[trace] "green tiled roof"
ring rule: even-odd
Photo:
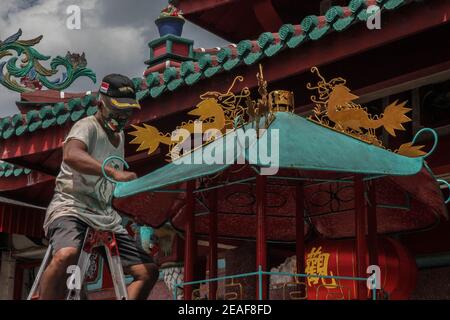
[[[31,173],[31,170],[26,168],[18,167],[12,164],[6,162],[0,161],[0,178],[16,177],[24,174],[28,175],[27,174]]]
[[[309,40],[317,41],[332,31],[341,32],[354,23],[367,20],[369,15],[367,9],[373,1],[365,0],[351,0],[346,7],[334,6],[329,9],[324,16],[311,15],[304,18],[299,25],[286,24],[281,27],[277,33],[266,32],[260,35],[257,40],[242,40],[235,46],[229,46],[221,49],[216,55],[210,54],[199,55],[198,61],[184,61],[179,68],[171,67],[166,69],[162,74],[155,72],[148,75],[145,79],[135,78],[136,87],[142,89],[138,95],[139,101],[149,96],[156,98],[167,91],[173,91],[184,85],[192,85],[202,79],[211,77],[220,72],[229,71],[241,65],[252,65],[267,57],[271,57],[283,50],[295,48]],[[375,0],[381,10],[393,10],[413,1],[411,0]]]
[[[11,117],[0,119],[0,139],[7,139],[16,136],[20,136],[28,132],[32,133],[40,129],[46,129],[52,126],[58,125],[62,125],[70,121],[74,122],[86,116],[95,114],[97,110],[97,106],[96,95],[91,94],[81,98],[76,98],[71,100],[67,103],[57,103],[52,105],[48,105],[38,110],[32,110],[24,114],[17,114]]]

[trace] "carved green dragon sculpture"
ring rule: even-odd
[[[7,88],[20,93],[40,90],[43,86],[47,88],[60,91],[66,89],[79,77],[89,77],[95,84],[96,80],[96,76],[94,72],[86,67],[87,65],[84,53],[81,55],[68,52],[65,57],[57,56],[50,61],[50,69],[43,66],[40,62],[49,60],[52,57],[43,55],[32,47],[39,43],[43,37],[42,36],[29,40],[19,40],[22,35],[22,31],[20,28],[17,33],[0,42],[0,83]],[[57,74],[59,66],[65,68],[65,72],[63,72],[61,77],[53,80],[49,79]],[[1,62],[4,57],[10,57],[8,61]],[[16,81],[19,79],[20,83]]]

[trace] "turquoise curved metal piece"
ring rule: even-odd
[[[446,185],[449,190],[450,190],[450,183],[445,180],[441,179],[437,179],[437,183],[438,181],[441,185],[442,183]],[[446,200],[445,199],[445,204],[448,204],[450,201],[450,194]]]
[[[0,63],[0,84],[11,90],[22,93],[40,90],[43,86],[49,89],[56,90],[63,90],[67,88],[79,77],[88,77],[96,84],[96,74],[90,69],[86,68],[87,64],[84,53],[80,55],[68,52],[65,57],[57,56],[50,61],[50,69],[43,66],[40,62],[49,60],[52,57],[43,55],[32,47],[39,43],[43,37],[42,36],[29,40],[20,40],[23,31],[20,28],[17,33],[0,42],[0,59],[7,57],[11,57],[6,61]],[[65,69],[59,79],[48,79],[57,75],[59,66]],[[20,64],[17,63],[20,57]]]
[[[433,145],[431,149],[426,155],[420,157],[425,159],[426,158],[432,154],[436,148],[438,143],[438,136],[437,132],[433,129],[429,128],[423,128],[416,133],[412,141],[412,145],[414,145],[416,141],[421,134],[425,132],[429,132],[433,135],[434,139],[434,141]]]
[[[118,160],[123,163],[125,168],[129,170],[129,166],[127,162],[122,158],[118,156],[111,156],[107,158],[106,158],[103,163],[102,166],[102,173],[105,179],[115,184],[119,183],[118,182],[108,176],[105,170],[106,165],[111,161],[114,160]]]

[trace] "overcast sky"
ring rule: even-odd
[[[67,51],[80,53],[85,52],[89,67],[97,74],[97,85],[104,75],[111,73],[122,73],[132,77],[141,76],[146,67],[144,63],[149,57],[148,41],[159,37],[154,21],[158,16],[161,9],[167,4],[167,0],[1,0],[0,11],[0,39],[3,40],[17,32],[20,27],[23,31],[22,40],[27,40],[44,34],[43,40],[35,48],[43,54],[53,56],[60,55],[64,56]],[[225,45],[226,41],[186,21],[182,36],[194,40],[194,46],[207,48]],[[0,85],[0,118],[19,112],[14,102],[19,99],[19,94],[8,90]],[[69,5],[79,5],[81,9],[81,30],[70,30],[65,26],[68,18],[66,11]],[[74,92],[92,90],[97,87],[89,80],[79,78],[67,91]],[[48,63],[44,61],[43,66],[49,67]],[[6,61],[4,57],[0,62]]]

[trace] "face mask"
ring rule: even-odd
[[[128,119],[124,118],[116,118],[114,117],[112,112],[107,108],[106,107],[107,112],[108,112],[106,117],[104,119],[104,123],[105,129],[111,132],[115,132],[116,133],[122,131],[125,127],[127,123]]]
[[[110,115],[108,115],[108,116],[104,121],[109,130],[113,132],[118,132],[122,131],[125,127],[127,122],[127,119],[116,119],[114,118]]]

